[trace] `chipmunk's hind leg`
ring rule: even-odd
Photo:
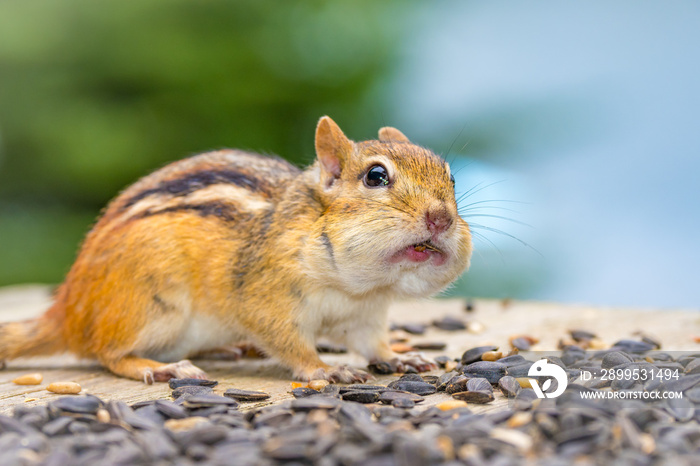
[[[243,349],[236,346],[226,346],[224,347],[220,347],[209,350],[200,351],[188,357],[195,359],[224,360],[229,361],[237,361],[243,357],[244,353]]]
[[[242,358],[258,358],[263,359],[268,358],[268,355],[259,347],[251,343],[242,343],[240,344],[223,346],[208,350],[201,351],[189,356],[193,359],[203,359],[220,360],[237,361]]]
[[[164,363],[148,359],[131,356],[127,356],[116,359],[101,359],[100,362],[112,372],[121,376],[137,380],[141,380],[145,383],[150,384],[154,382],[165,382],[173,378],[188,378],[205,379],[207,376],[205,372],[192,364],[189,360],[183,360],[173,363]]]

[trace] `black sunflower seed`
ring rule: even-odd
[[[442,368],[445,368],[448,363],[452,361],[452,358],[449,357],[444,355],[442,355],[434,358],[435,362]]]
[[[500,378],[506,375],[507,366],[499,362],[483,361],[478,361],[463,367],[462,372],[469,377],[482,377],[486,379],[491,383],[497,383]]]
[[[382,392],[387,390],[388,388],[384,386],[379,385],[359,384],[354,384],[350,385],[344,386],[337,385],[340,395],[349,391],[354,391],[361,390],[365,391]]]
[[[385,375],[392,374],[394,370],[389,362],[384,361],[380,362],[372,363],[368,365],[368,369],[373,373],[381,375]]]
[[[528,339],[524,337],[519,337],[515,338],[510,342],[513,347],[519,349],[517,350],[525,351],[529,350],[531,346],[531,341]]]
[[[318,396],[313,396],[292,400],[290,407],[296,411],[307,411],[315,409],[332,409],[338,407],[343,402],[337,398],[323,395],[316,395]]]
[[[88,414],[95,414],[102,404],[98,398],[93,396],[64,396],[50,403],[50,407],[64,411],[73,413]]]
[[[459,392],[452,394],[453,398],[471,403],[483,404],[487,403],[492,402],[495,398],[492,392],[482,391],[467,391],[465,392]]]
[[[207,408],[217,406],[236,407],[239,405],[237,401],[227,397],[211,394],[202,394],[200,395],[193,395],[189,397],[184,401],[183,406],[190,408]]]
[[[165,400],[158,400],[154,402],[154,407],[164,416],[171,419],[180,419],[184,418],[188,416],[186,409],[172,402]]]
[[[209,380],[203,379],[187,378],[183,378],[179,379],[174,378],[170,379],[168,383],[170,388],[174,390],[175,389],[184,386],[198,386],[213,387],[217,385],[218,381]]]
[[[408,392],[423,396],[432,394],[436,392],[437,390],[435,386],[431,384],[424,382],[413,381],[403,380],[400,380],[390,383],[388,387],[396,390]]]
[[[504,396],[508,398],[515,398],[522,389],[518,381],[514,377],[510,376],[505,376],[499,379],[498,385],[502,392]]]
[[[436,351],[443,350],[447,345],[443,342],[417,342],[412,344],[412,347],[418,350],[431,351]]]
[[[488,346],[483,346],[472,348],[464,352],[460,360],[461,364],[466,365],[476,362],[481,360],[484,353],[492,351],[496,351],[499,347],[490,345]]]
[[[424,397],[421,396],[414,393],[390,390],[381,393],[378,399],[381,403],[388,404],[392,404],[396,400],[400,399],[409,400],[415,404],[424,401]]]
[[[578,342],[589,341],[598,337],[594,333],[584,330],[576,329],[574,330],[569,330],[569,333],[574,340]]]
[[[172,391],[172,397],[176,399],[181,397],[184,395],[200,395],[213,393],[213,389],[211,387],[203,386],[181,386]]]
[[[601,367],[604,369],[609,369],[619,365],[628,363],[633,362],[633,358],[627,354],[623,352],[619,351],[613,351],[608,353],[603,356]]]
[[[240,402],[248,402],[261,401],[269,399],[270,395],[266,393],[258,391],[244,390],[232,388],[228,389],[224,392],[224,396],[227,397],[232,398]]]
[[[493,388],[486,378],[473,378],[468,380],[466,385],[467,391],[474,391],[493,392]]]
[[[365,404],[377,402],[379,399],[379,394],[377,391],[363,390],[355,390],[353,391],[346,391],[345,393],[341,394],[341,398],[346,401],[352,401]]]
[[[427,329],[426,325],[414,323],[408,323],[404,324],[398,325],[398,328],[408,333],[415,335],[423,335]]]
[[[410,399],[406,398],[396,398],[398,399],[394,399],[391,403],[392,407],[396,408],[405,409],[410,409],[414,407],[415,407],[416,402]]]
[[[618,342],[614,343],[611,349],[615,350],[624,351],[628,353],[644,353],[656,349],[654,345],[643,341],[627,340],[619,340]]]
[[[434,326],[442,330],[451,331],[465,330],[467,327],[466,323],[462,320],[457,318],[447,316],[443,318],[432,322],[433,326]]]
[[[303,398],[314,395],[318,395],[322,392],[306,387],[299,387],[294,389],[291,392],[295,399],[296,398]]]
[[[460,375],[451,379],[449,383],[445,386],[445,391],[447,394],[451,394],[464,391],[467,391],[467,384],[470,379],[471,378],[464,375]]]

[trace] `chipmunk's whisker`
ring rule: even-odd
[[[483,190],[505,181],[507,180],[500,180],[488,184],[484,186],[480,186],[484,183],[482,181],[461,195],[457,201],[458,202],[462,201],[470,196],[474,195]]]
[[[469,214],[464,216],[465,218],[484,217],[494,218],[503,220],[507,221],[532,228],[534,228],[530,224],[516,220],[512,218],[498,215],[488,214]]]
[[[528,243],[517,237],[513,235],[496,228],[484,226],[484,225],[474,223],[470,223],[470,228],[475,229],[480,229],[493,232],[499,234],[506,236],[514,240],[531,249],[535,252],[541,256],[543,256],[542,253]]]

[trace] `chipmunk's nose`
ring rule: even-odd
[[[436,209],[434,208],[429,209],[426,213],[426,225],[428,229],[433,235],[437,235],[449,229],[453,222],[453,218],[445,206]]]

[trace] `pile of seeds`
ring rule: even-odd
[[[97,464],[225,464],[250,465],[291,463],[329,465],[518,464],[528,460],[547,465],[610,463],[629,464],[693,464],[700,454],[700,353],[679,355],[656,351],[656,345],[643,341],[622,340],[606,351],[584,351],[580,346],[568,345],[547,361],[564,369],[570,382],[560,398],[540,400],[525,381],[533,361],[517,354],[496,357],[497,348],[488,346],[466,350],[454,369],[439,376],[407,374],[386,385],[360,384],[346,386],[318,383],[292,390],[293,399],[260,408],[245,409],[245,403],[260,402],[270,397],[262,392],[230,389],[215,395],[216,381],[190,379],[171,379],[172,399],[143,402],[130,406],[120,401],[105,401],[91,395],[61,397],[42,407],[17,406],[12,416],[0,416],[0,464],[92,465]],[[603,382],[598,376],[583,384],[578,378],[583,370],[595,375],[612,368],[678,371],[678,377],[663,381]],[[680,392],[684,397],[660,401],[584,399],[582,392],[633,391]],[[469,407],[504,397],[509,399],[508,407],[485,414],[473,413]],[[427,398],[442,392],[452,395],[452,399],[424,409]]]

